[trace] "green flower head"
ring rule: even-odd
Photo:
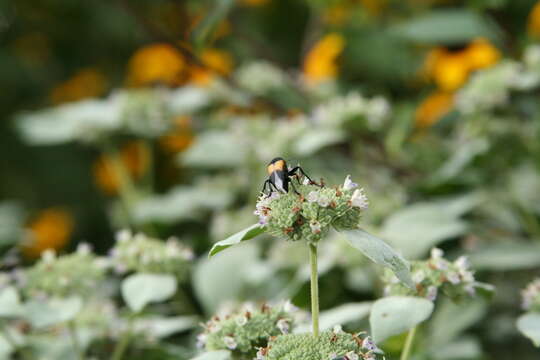
[[[130,271],[151,273],[170,274],[174,275],[179,279],[183,279],[187,274],[190,266],[190,262],[194,256],[192,250],[182,244],[175,238],[169,238],[166,242],[156,239],[152,239],[141,233],[133,235],[130,231],[125,230],[118,233],[115,247],[111,251],[112,262],[116,270],[121,273]]]
[[[274,192],[269,195],[262,195],[257,203],[255,213],[259,218],[259,223],[267,228],[268,233],[278,237],[294,241],[304,239],[311,243],[316,243],[327,234],[331,227],[341,230],[357,229],[362,213],[368,206],[367,198],[362,189],[358,189],[356,184],[351,181],[348,175],[343,185],[332,187],[321,187],[307,183],[294,185],[298,193],[291,191],[285,194]]]
[[[475,281],[474,272],[470,270],[468,261],[466,257],[462,256],[453,262],[451,262],[443,258],[443,251],[437,248],[433,248],[431,252],[431,258],[425,261],[417,261],[411,263],[411,269],[412,279],[417,287],[413,290],[403,285],[395,276],[392,272],[385,270],[383,280],[386,284],[385,289],[385,295],[422,296],[434,302],[440,291],[454,300],[458,300],[465,297],[472,297],[476,295],[477,289],[491,290],[491,286],[486,284]]]
[[[305,360],[372,360],[381,359],[382,352],[373,342],[370,337],[362,334],[355,335],[343,332],[339,326],[336,326],[333,331],[328,331],[321,333],[317,338],[308,333],[302,334],[293,334],[281,335],[271,339],[267,348],[261,348],[257,354],[256,360],[296,360],[300,359]]]
[[[107,264],[106,260],[95,256],[90,250],[89,244],[81,244],[74,253],[58,257],[53,250],[48,250],[43,253],[41,258],[37,263],[27,270],[23,277],[23,291],[29,296],[63,297],[76,295],[83,296],[87,296],[95,292],[95,288],[103,279]]]
[[[289,301],[276,306],[271,306],[267,304],[263,304],[257,307],[251,303],[244,304],[241,309],[230,313],[214,317],[205,324],[203,333],[198,335],[198,346],[203,347],[207,350],[231,350],[236,358],[252,360],[258,348],[266,346],[269,337],[288,333],[293,329],[296,309]]]

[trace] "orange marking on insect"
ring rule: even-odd
[[[285,161],[283,160],[279,160],[274,163],[274,170],[284,170],[285,168]]]

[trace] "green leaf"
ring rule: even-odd
[[[467,223],[458,217],[469,211],[483,200],[482,195],[474,193],[452,198],[429,202],[421,202],[406,207],[387,218],[381,230],[381,235],[386,239],[396,248],[403,252],[405,258],[416,259],[423,257],[428,250],[443,241],[463,234],[467,228]]]
[[[493,270],[502,271],[511,270],[530,269],[540,266],[540,245],[532,243],[520,243],[513,241],[508,243],[491,245],[476,251],[468,255],[468,257],[473,267],[478,270]]]
[[[198,317],[194,316],[177,316],[175,317],[146,317],[138,319],[135,324],[135,329],[139,329],[152,337],[158,339],[167,337],[176,333],[191,329],[197,326],[198,322]]]
[[[223,350],[218,350],[220,351],[216,351],[206,352],[198,356],[191,359],[192,360],[227,360],[231,359],[231,354],[229,351]]]
[[[122,295],[124,300],[132,311],[139,312],[144,309],[144,307],[150,303],[160,302],[168,299],[176,292],[177,286],[177,282],[175,277],[171,275],[159,274],[154,274],[138,273],[130,276],[123,280],[121,287]]]
[[[319,129],[311,129],[306,131],[298,140],[295,144],[293,149],[296,154],[302,156],[308,156],[313,154],[323,148],[343,141],[345,137],[345,133],[338,129],[329,128],[322,131]]]
[[[246,148],[243,144],[238,142],[232,134],[224,131],[211,130],[213,131],[207,131],[197,137],[195,142],[185,151],[179,155],[178,160],[180,164],[200,168],[237,168],[239,163],[243,163],[247,153]]]
[[[325,311],[320,313],[319,322],[319,326],[321,331],[332,329],[335,325],[344,325],[351,322],[359,321],[368,315],[372,306],[372,302],[361,302],[359,303],[347,303]],[[311,328],[311,324],[306,324],[295,327],[294,333],[300,333],[309,332]]]
[[[370,323],[372,335],[375,342],[378,343],[394,335],[400,334],[414,327],[428,318],[433,311],[434,306],[432,302],[426,299],[418,297],[408,297],[396,296],[394,297],[387,297],[376,301],[373,305],[370,317]]]
[[[540,313],[529,312],[519,317],[516,324],[520,332],[527,337],[533,342],[536,347],[540,347]]]
[[[71,320],[79,313],[83,305],[82,299],[78,297],[71,297],[63,299],[59,298],[54,298],[47,300],[32,300],[25,304],[24,309],[25,313],[24,315],[33,327],[40,328],[57,324]]]
[[[267,230],[259,224],[255,224],[231,236],[224,240],[218,242],[214,244],[209,253],[209,257],[211,257],[231,246],[235,245],[243,241],[249,240],[261,234]]]
[[[397,36],[416,42],[434,44],[452,44],[465,43],[477,37],[485,37],[493,40],[497,40],[499,33],[499,29],[487,18],[477,13],[462,9],[455,9],[453,10],[435,10],[403,23],[392,27],[390,31]]]
[[[382,240],[360,229],[356,229],[354,230],[348,230],[344,232],[350,245],[359,250],[365,255],[377,264],[385,266],[391,269],[395,274],[403,283],[412,288],[415,286],[410,276],[410,265],[402,256],[397,253],[386,243]]]
[[[0,317],[17,317],[23,314],[23,307],[21,304],[19,295],[15,287],[9,286],[0,291]]]
[[[193,40],[197,47],[201,47],[205,43],[207,39],[214,29],[228,14],[231,9],[236,2],[233,0],[217,0],[212,2],[216,5],[196,28],[193,34]]]

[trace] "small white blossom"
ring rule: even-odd
[[[359,357],[355,352],[351,351],[347,353],[346,352],[345,357],[349,360],[359,360]]]
[[[437,297],[438,291],[437,287],[433,286],[428,287],[426,297],[426,298],[431,301],[435,301]]]
[[[357,207],[363,210],[367,209],[369,204],[367,196],[364,194],[364,190],[362,188],[360,189],[356,189],[353,194],[351,198],[351,204],[353,207]]]
[[[52,249],[48,249],[44,251],[41,256],[43,262],[45,263],[49,263],[49,264],[55,261],[56,259],[56,251]]]
[[[236,323],[240,326],[244,326],[248,321],[247,317],[245,316],[240,316],[236,318]]]
[[[230,336],[225,336],[223,339],[223,340],[225,344],[228,349],[232,350],[236,349],[237,345],[237,344],[234,338]]]
[[[431,253],[431,258],[434,259],[439,259],[443,257],[444,253],[441,249],[437,248],[432,248]]]
[[[283,310],[286,312],[295,312],[299,309],[289,300],[288,300],[284,303],[283,308]]]
[[[379,350],[378,348],[373,341],[370,336],[365,336],[367,337],[363,339],[361,347],[364,349],[366,349],[369,351],[375,351]]]
[[[358,187],[358,184],[355,183],[351,181],[350,175],[347,175],[347,176],[344,182],[343,187],[344,190],[350,190],[354,189]]]
[[[476,294],[476,290],[474,284],[475,283],[470,283],[465,286],[464,289],[470,296],[474,296]]]
[[[467,270],[470,266],[468,259],[466,256],[460,256],[459,258],[455,260],[454,265],[455,265],[461,270]]]
[[[92,246],[87,243],[79,243],[77,247],[76,252],[81,255],[85,255],[85,256],[90,254],[92,250]]]
[[[266,349],[264,348],[259,348],[258,353],[257,351],[255,360],[264,360],[266,359],[265,352],[266,354]]]
[[[326,207],[329,206],[330,202],[330,199],[324,196],[320,196],[317,201],[318,205],[322,207]]]
[[[127,229],[125,229],[118,231],[116,234],[116,241],[120,243],[127,242],[132,239],[132,235],[131,231]]]
[[[313,233],[316,234],[320,233],[321,231],[321,223],[316,220],[314,220],[310,222],[310,227]]]
[[[425,279],[425,275],[424,272],[420,271],[416,271],[416,272],[412,274],[412,279],[414,283],[420,283]]]
[[[205,333],[201,333],[197,335],[197,340],[196,344],[197,348],[203,348],[205,345],[207,340],[207,336]]]
[[[307,201],[310,202],[317,202],[319,198],[319,193],[315,191],[311,191],[307,196]]]
[[[281,319],[279,320],[278,320],[277,324],[276,324],[279,330],[284,334],[288,334],[290,329],[290,327],[288,321],[285,319]]]
[[[339,334],[343,332],[342,326],[340,325],[335,325],[332,330],[334,334]]]
[[[455,285],[460,283],[461,281],[461,279],[458,273],[454,272],[450,272],[446,274],[449,282]]]

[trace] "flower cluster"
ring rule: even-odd
[[[294,185],[299,194],[293,191],[283,194],[274,192],[270,196],[262,195],[256,205],[255,215],[259,215],[259,223],[266,227],[270,234],[292,240],[304,239],[312,243],[316,243],[327,234],[331,226],[339,230],[357,228],[363,210],[368,208],[368,200],[362,189],[357,189],[358,185],[352,182],[348,175],[343,185],[334,188],[322,187],[311,184],[300,184]]]
[[[227,314],[219,316],[215,316],[205,324],[203,324],[204,332],[198,335],[198,343],[199,347],[203,347],[207,350],[218,350],[225,349],[232,350],[237,357],[251,360],[259,348],[266,346],[269,337],[289,333],[294,325],[294,313],[297,309],[288,301],[280,305],[274,306],[263,304],[257,308],[254,304],[248,303],[243,305],[240,310]]]
[[[60,297],[75,295],[86,296],[95,292],[97,285],[102,281],[107,265],[105,259],[97,257],[90,251],[90,247],[86,244],[81,244],[74,253],[58,257],[53,250],[48,250],[43,253],[41,259],[24,273],[20,279],[23,289],[29,296]]]
[[[411,270],[412,278],[416,285],[416,289],[412,290],[405,286],[397,279],[393,273],[389,271],[385,271],[384,277],[385,287],[385,295],[401,295],[422,296],[432,301],[436,300],[439,290],[454,300],[467,296],[475,296],[477,288],[488,289],[488,285],[477,282],[474,277],[474,273],[470,270],[468,261],[466,257],[462,256],[453,262],[451,262],[443,258],[443,251],[435,247],[431,252],[431,258],[425,261],[416,261],[411,264]]]
[[[133,235],[130,231],[125,230],[118,232],[116,240],[116,245],[111,251],[112,262],[116,270],[121,273],[131,271],[153,273],[173,274],[180,279],[185,277],[189,268],[189,264],[194,256],[192,250],[188,247],[183,245],[176,238],[170,238],[165,242],[155,239],[150,238],[141,233]]]
[[[317,107],[313,113],[313,117],[316,123],[328,125],[340,125],[349,121],[360,119],[365,120],[367,128],[374,130],[381,128],[390,113],[390,106],[387,100],[382,97],[376,97],[368,99],[355,92],[342,97],[337,97]]]
[[[530,283],[529,283],[525,289],[521,291],[522,299],[522,308],[527,311],[533,311],[540,312],[540,278],[537,278]]]
[[[332,331],[323,332],[319,337],[314,337],[311,333],[283,335],[271,339],[267,348],[261,348],[257,354],[256,360],[295,360],[299,359],[308,360],[375,360],[381,357],[382,352],[373,342],[370,337],[363,334],[350,334],[342,331],[340,326],[336,326]]]

